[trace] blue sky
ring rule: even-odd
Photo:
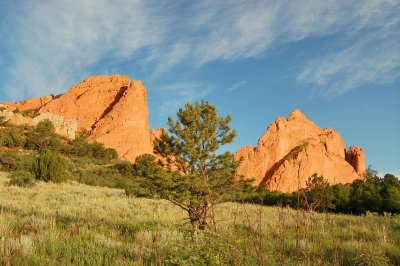
[[[221,114],[231,114],[233,118],[232,126],[238,130],[238,137],[229,148],[233,151],[247,144],[255,144],[268,125],[278,116],[287,116],[294,107],[302,110],[306,116],[322,127],[332,127],[340,133],[347,147],[355,145],[365,148],[366,164],[383,173],[390,172],[400,175],[400,15],[400,1],[369,0],[359,1],[228,1],[205,1],[85,0],[52,1],[48,0],[0,0],[0,101],[16,100],[53,93],[61,93],[88,75],[123,74],[143,81],[147,88],[151,128],[165,127],[167,117],[175,114],[177,109],[186,102],[204,98],[215,104]]]

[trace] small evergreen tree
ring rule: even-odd
[[[65,181],[67,178],[67,162],[61,157],[54,154],[49,150],[46,149],[41,151],[37,158],[32,167],[32,172],[37,180],[41,180],[47,182],[52,181],[50,182],[59,183]]]
[[[231,117],[218,117],[216,108],[208,102],[203,101],[200,103],[186,104],[184,109],[180,109],[177,113],[177,122],[170,117],[168,118],[169,133],[164,133],[159,140],[155,140],[155,152],[164,157],[166,161],[164,166],[170,169],[169,173],[159,174],[158,182],[152,182],[152,192],[178,206],[187,212],[190,222],[195,230],[204,230],[207,226],[211,226],[210,222],[214,223],[214,205],[231,199],[234,193],[245,182],[240,182],[235,179],[236,170],[239,164],[234,159],[230,152],[216,154],[221,146],[232,142],[236,135],[236,131],[230,128]]]
[[[306,188],[303,190],[304,194],[303,203],[302,201],[303,207],[313,210],[320,211],[324,211],[335,207],[332,202],[334,198],[329,182],[322,176],[318,176],[317,174],[313,174],[306,182]]]

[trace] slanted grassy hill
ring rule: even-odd
[[[7,185],[8,179],[6,173],[0,173],[0,264],[5,265],[400,265],[400,218],[383,216],[354,216],[316,213],[283,208],[231,203],[221,205],[216,211],[217,231],[208,231],[194,235],[190,233],[190,226],[185,223],[185,214],[178,208],[166,202],[141,198],[126,197],[123,190],[85,185],[71,181],[60,184],[38,182],[32,189]]]

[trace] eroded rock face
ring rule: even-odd
[[[38,110],[47,103],[53,100],[54,96],[52,95],[49,95],[38,98],[32,98],[15,103],[9,102],[2,103],[6,106],[12,111],[12,110],[19,109],[20,111],[33,110]]]
[[[271,190],[275,190],[283,192],[293,192],[304,186],[307,179],[313,174],[323,175],[331,184],[338,183],[349,183],[356,179],[360,178],[355,169],[345,159],[346,150],[343,141],[338,133],[332,129],[322,129],[309,120],[298,110],[292,111],[287,119],[278,117],[275,122],[269,125],[266,131],[259,140],[257,146],[253,149],[250,145],[239,150],[235,155],[236,160],[243,159],[237,173],[249,178],[254,178],[254,185],[265,187]],[[360,157],[359,163],[363,166],[364,162]]]
[[[363,149],[355,146],[351,146],[347,151],[345,157],[347,162],[352,165],[356,172],[360,175],[364,175],[366,170],[365,168],[364,157],[364,153]]]
[[[31,109],[37,110],[41,114],[53,114],[61,116],[67,120],[76,120],[79,130],[86,129],[90,134],[88,139],[102,143],[107,147],[116,149],[120,157],[133,162],[137,156],[146,153],[153,154],[152,138],[149,132],[148,111],[146,100],[146,90],[141,81],[130,81],[128,77],[119,75],[113,75],[111,76],[105,76],[89,77],[74,86],[64,94],[55,97],[51,96],[31,99],[17,103],[3,103],[11,108],[19,108],[21,111]]]
[[[56,114],[48,113],[43,113],[36,116],[32,117],[25,116],[20,113],[14,113],[9,110],[4,110],[0,112],[0,116],[6,117],[4,118],[11,123],[18,125],[22,125],[24,124],[32,126],[37,126],[38,123],[45,120],[49,120],[53,123],[55,128],[55,132],[63,136],[71,139],[75,139],[78,126],[78,122],[73,119],[66,119],[62,116]]]

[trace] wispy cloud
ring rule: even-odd
[[[154,9],[144,1],[120,1],[118,2],[101,0],[91,1],[66,0],[68,1],[33,1],[25,2],[22,13],[15,22],[15,34],[8,40],[14,63],[10,67],[11,80],[6,88],[10,92],[16,92],[20,95],[38,95],[52,88],[56,90],[64,89],[73,80],[80,77],[89,67],[108,57],[114,59],[127,58],[136,54],[142,49],[159,43],[164,39],[165,28],[161,26],[163,17],[158,15],[159,9]]]
[[[299,82],[313,86],[322,94],[331,93],[339,94],[368,83],[391,82],[398,77],[400,49],[396,48],[399,38],[399,23],[396,19],[400,11],[399,2],[395,0],[339,1],[321,1],[317,0],[295,1],[234,0],[220,1],[206,0],[197,2],[183,3],[167,1],[123,0],[114,1],[108,0],[73,0],[55,1],[46,0],[42,1],[21,1],[21,7],[13,17],[12,30],[8,30],[5,44],[11,60],[5,68],[8,76],[1,86],[14,98],[18,98],[51,92],[56,93],[64,90],[74,82],[88,74],[100,62],[123,62],[128,61],[141,66],[147,72],[156,75],[169,72],[178,66],[189,68],[201,67],[212,61],[230,61],[265,57],[271,49],[306,39],[339,34],[347,38],[349,45],[311,62],[304,67],[298,77]],[[205,92],[196,87],[190,95],[200,95]]]
[[[170,114],[172,110],[177,110],[181,107],[183,107],[186,102],[192,102],[203,98],[216,89],[215,87],[198,82],[187,82],[185,83],[181,83],[171,84],[155,89],[161,93],[165,93],[169,95],[166,100],[164,100],[160,107],[160,115],[163,116]]]
[[[238,89],[247,83],[247,81],[242,81],[238,82],[234,84],[230,87],[226,90],[230,92],[233,91],[234,91]]]
[[[360,36],[351,46],[319,58],[306,65],[297,78],[300,82],[313,86],[314,94],[323,95],[338,95],[343,94],[355,88],[373,84],[383,84],[390,83],[400,77],[400,18],[397,16],[391,18],[383,25],[373,30],[364,36]]]

